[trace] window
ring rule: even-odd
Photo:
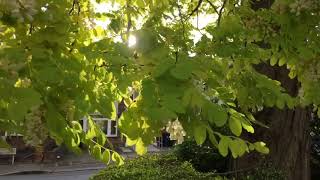
[[[24,136],[22,134],[14,133],[16,132],[10,133],[9,133],[6,131],[0,131],[0,137],[5,137],[10,136],[8,137],[13,136]]]
[[[116,137],[118,135],[117,122],[118,121],[107,119],[109,118],[92,118],[95,122],[102,130],[106,135],[108,137]]]
[[[99,114],[93,114],[89,116],[91,116],[93,121],[97,124],[106,135],[108,137],[117,137],[118,133],[117,122],[116,120],[112,120],[104,117],[103,115]],[[87,131],[89,127],[87,119],[83,119],[83,127],[84,131]]]
[[[97,124],[106,135],[108,137],[117,137],[118,135],[118,133],[117,120],[112,120],[103,116],[102,114],[98,113],[94,113],[89,115],[91,116],[93,121]],[[89,124],[87,119],[85,118],[82,119],[83,123],[83,130],[86,132],[88,129]],[[119,103],[115,101],[116,113],[119,114],[118,107],[119,109]]]

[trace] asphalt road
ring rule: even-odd
[[[16,175],[4,176],[0,176],[0,180],[88,180],[89,178],[90,177],[98,172],[98,170],[84,170],[86,171],[82,171],[64,172],[58,173],[40,174],[34,174]]]

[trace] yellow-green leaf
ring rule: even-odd
[[[124,164],[123,158],[118,154],[119,153],[114,152],[112,154],[112,161],[116,162],[118,166],[120,166]]]
[[[254,146],[255,150],[259,152],[264,154],[268,154],[269,153],[269,149],[264,142],[258,142],[254,143]]]
[[[100,145],[94,145],[93,150],[92,148],[92,153],[93,157],[95,157],[97,159],[101,159],[101,149]]]
[[[199,145],[203,144],[203,143],[206,139],[207,134],[206,131],[206,127],[203,125],[198,125],[194,126],[194,137],[197,144]]]
[[[219,153],[224,157],[226,157],[228,155],[228,151],[229,143],[231,140],[229,137],[223,136],[222,136],[219,142],[218,147]]]
[[[254,128],[253,127],[247,120],[243,119],[241,122],[242,127],[243,127],[247,132],[254,133]]]
[[[278,59],[274,56],[272,56],[270,60],[270,65],[273,66],[277,63]]]
[[[240,136],[242,131],[242,127],[241,124],[240,119],[236,119],[238,118],[234,116],[230,116],[232,117],[229,120],[229,127],[232,133],[237,136]]]
[[[278,64],[279,66],[283,66],[286,62],[286,58],[285,57],[281,57],[283,58],[280,58]]]
[[[146,153],[147,152],[147,148],[143,141],[141,139],[140,137],[136,144],[136,148],[135,146],[137,154],[142,155]]]
[[[109,150],[105,150],[102,155],[102,160],[105,164],[109,164],[110,160],[110,151]]]

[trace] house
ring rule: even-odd
[[[121,114],[126,108],[123,102],[115,103],[117,114],[117,119],[114,120],[106,117],[98,113],[94,113],[90,115],[92,119],[102,130],[106,135],[110,143],[111,142],[115,149],[122,151],[133,151],[134,147],[130,148],[126,145],[125,141],[125,137],[121,134],[118,128],[118,122],[117,120]],[[6,132],[0,132],[0,137],[4,139],[13,147],[17,149],[17,160],[24,160],[32,158],[34,155],[35,151],[34,147],[32,147],[24,143],[23,136],[20,134],[12,133],[14,134],[9,134]],[[55,160],[56,156],[54,154],[56,150],[60,148],[55,143],[53,140],[48,138],[48,139],[45,143],[44,152],[41,161],[46,160]],[[159,137],[155,139],[155,143],[149,147],[150,151],[157,150],[153,148],[158,148],[163,146],[165,144],[162,142],[168,142],[168,133],[164,133],[164,137]],[[82,122],[83,130],[86,132],[89,128],[88,121],[85,117],[81,120]],[[59,150],[63,153],[64,151]]]
[[[120,132],[118,128],[118,122],[117,120],[121,115],[121,114],[126,108],[124,102],[119,102],[121,103],[115,103],[116,110],[117,114],[117,119],[116,119],[114,120],[108,118],[98,113],[91,114],[92,119],[102,130],[106,135],[108,139],[113,145],[115,148],[121,150],[126,151],[124,147],[128,147],[125,142],[125,138]],[[160,137],[155,138],[154,144],[153,144],[149,147],[150,151],[155,150],[154,147],[159,148],[173,145],[173,141],[170,141],[169,136],[170,134],[164,131],[163,130],[163,135]],[[88,120],[85,118],[82,119],[83,125],[83,129],[85,132],[89,129]],[[132,147],[133,151],[134,147]]]

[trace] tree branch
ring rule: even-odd
[[[198,12],[198,10],[200,7],[203,1],[204,0],[199,0],[197,5],[189,15],[189,17],[193,15],[197,10]]]
[[[177,4],[177,5],[179,13],[179,18],[182,25],[183,30],[181,31],[183,31],[182,34],[183,32],[182,36],[183,34],[183,39],[186,40],[185,33],[185,23],[182,16],[183,16],[181,10],[181,8],[178,1]]]
[[[74,11],[76,6],[77,6],[77,10],[78,10],[77,14],[79,15],[81,11],[81,8],[78,0],[73,0],[72,6],[71,9],[70,9],[68,14],[71,15]]]
[[[221,8],[220,9],[218,14],[219,16],[218,15],[217,25],[219,26],[221,21],[222,13],[225,6],[227,2],[227,0],[224,0],[224,1]]]
[[[214,10],[218,15],[219,13],[216,6],[209,0],[206,0],[209,4]]]
[[[130,30],[132,26],[132,22],[131,18],[130,9],[131,0],[127,0],[126,2],[127,20],[128,21],[127,24],[127,28],[126,32],[127,38],[126,44],[129,45],[129,42]]]

